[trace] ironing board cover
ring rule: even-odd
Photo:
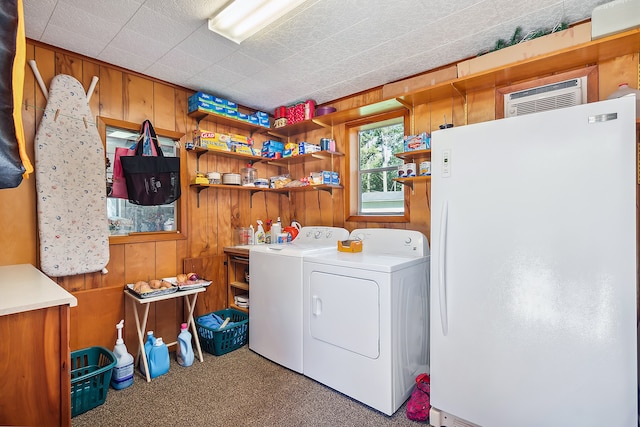
[[[35,143],[35,164],[38,226],[40,245],[40,267],[45,274],[56,277],[99,271],[109,262],[109,250],[105,174],[105,158],[103,145],[93,120],[84,89],[78,80],[69,75],[56,75],[51,81],[46,109],[37,131]]]

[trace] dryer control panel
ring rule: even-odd
[[[410,256],[421,257],[430,255],[428,241],[426,237],[423,233],[413,230],[388,229],[376,228],[369,228],[365,229],[356,229],[351,232],[349,239],[363,241],[363,252],[380,254],[384,254],[402,256]]]

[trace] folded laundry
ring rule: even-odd
[[[198,319],[200,324],[208,328],[213,329],[218,329],[224,324],[225,320],[221,318],[221,317],[214,313],[212,313],[203,316]],[[233,322],[229,321],[225,326],[226,327],[233,325]]]

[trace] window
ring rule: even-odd
[[[404,186],[394,180],[398,175],[398,166],[403,164],[403,160],[394,155],[404,150],[404,141],[405,117],[400,113],[388,115],[375,121],[355,125],[350,127],[350,150],[349,161],[351,173],[349,186],[350,190],[349,203],[350,216],[358,216],[362,220],[376,220],[375,217],[384,216],[383,221],[388,221],[392,217],[405,218],[405,197]]]
[[[110,236],[129,236],[133,233],[147,233],[167,231],[175,232],[179,229],[179,200],[167,205],[153,206],[142,206],[130,203],[127,199],[107,197],[107,211]],[[104,127],[104,135],[107,164],[106,177],[108,195],[113,175],[113,166],[116,147],[134,147],[140,132],[135,128],[140,126],[132,123],[122,122],[115,123],[111,120],[103,119]],[[178,143],[180,136],[172,132],[156,130],[159,144],[164,155],[174,157],[179,156]],[[175,134],[167,137],[167,133]]]

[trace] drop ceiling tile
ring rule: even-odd
[[[250,76],[259,72],[263,68],[267,66],[264,63],[240,52],[236,51],[215,64],[222,68],[244,76]]]
[[[71,6],[76,9],[80,10],[97,18],[101,21],[108,22],[115,27],[116,32],[122,26],[126,24],[131,17],[140,7],[144,0],[113,0],[97,2],[82,0],[58,0],[58,7],[65,5]],[[74,15],[69,15],[69,19],[75,22],[81,21]],[[96,24],[102,29],[106,31],[107,27],[101,24]],[[114,29],[110,29],[112,32]]]
[[[169,66],[156,62],[145,69],[145,73],[150,75],[156,78],[167,82],[171,82],[182,86],[189,81],[193,74],[179,67]]]
[[[228,87],[244,79],[244,76],[233,72],[216,65],[212,65],[194,76],[189,81],[190,87],[197,87],[195,88],[211,86],[219,87],[221,89]]]
[[[83,9],[78,8],[71,4],[63,2],[59,2],[49,21],[48,27],[56,26],[60,28],[67,29],[67,35],[64,40],[57,40],[58,43],[63,43],[63,47],[72,50],[71,46],[76,46],[86,44],[95,44],[98,46],[85,46],[84,51],[93,52],[94,55],[102,50],[117,33],[119,27],[112,25],[100,17],[92,14]],[[75,37],[69,35],[75,33]]]
[[[362,0],[351,1],[337,0],[326,0],[318,2],[296,15],[295,19],[290,19],[274,27],[269,34],[271,39],[295,51],[300,51],[315,44],[341,30],[367,18],[367,2]]]
[[[155,39],[169,46],[173,47],[181,42],[200,27],[202,23],[198,21],[189,22],[186,20],[179,20],[156,11],[143,5],[132,17],[126,26],[127,29],[146,37]]]
[[[26,37],[39,41],[45,29],[50,17],[54,10],[56,5],[56,0],[24,0],[23,7],[25,18],[25,29]]]
[[[155,61],[147,57],[140,56],[134,53],[134,50],[130,49],[122,49],[111,44],[98,55],[97,59],[115,65],[125,67],[121,64],[126,64],[126,69],[142,73],[147,68]]]
[[[62,47],[66,50],[91,57],[96,57],[101,51],[105,45],[105,41],[93,40],[87,37],[78,37],[75,31],[70,30],[69,26],[61,26],[49,24],[43,34],[49,43]]]
[[[160,42],[157,39],[137,33],[127,28],[126,28],[119,32],[107,48],[114,48],[120,50],[134,52],[134,56],[147,58],[150,64],[156,61],[164,55],[170,48],[170,46]]]
[[[201,57],[192,55],[177,48],[173,48],[156,62],[159,64],[168,67],[172,67],[181,70],[190,75],[195,75],[203,71],[211,65],[208,61],[204,61]]]
[[[203,24],[195,31],[178,44],[176,47],[188,54],[199,57],[204,61],[212,64],[221,60],[227,57],[240,48],[237,44],[225,38],[216,35],[212,32],[208,30],[207,25]]]

